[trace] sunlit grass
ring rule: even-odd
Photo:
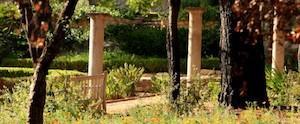
[[[217,97],[220,89],[218,80],[196,80],[193,86],[196,88],[192,91],[200,94],[200,101],[195,104],[187,103],[187,101],[194,103],[193,97],[187,96],[181,93],[180,105],[176,112],[168,102],[164,102],[160,104],[156,104],[145,106],[141,106],[131,109],[123,114],[109,114],[103,115],[102,111],[91,108],[88,105],[93,102],[79,99],[81,95],[69,88],[65,88],[64,79],[56,80],[52,76],[59,76],[63,77],[67,73],[63,71],[58,71],[54,70],[50,72],[51,76],[47,78],[48,79],[47,92],[47,100],[44,115],[46,123],[87,123],[122,124],[184,124],[234,124],[238,123],[245,124],[277,124],[279,123],[296,124],[300,123],[300,111],[295,112],[290,110],[276,110],[271,107],[270,109],[258,109],[254,106],[251,106],[245,110],[235,110],[218,106]],[[0,96],[0,123],[26,123],[27,114],[29,86],[30,82],[23,80],[14,87],[13,92],[8,91],[1,95]],[[267,71],[267,76],[269,99],[272,105],[299,106],[299,92],[298,88],[300,87],[299,77],[299,73],[294,73],[284,74],[278,77],[270,78],[270,73]],[[167,84],[164,76],[160,78],[156,77],[156,83]],[[158,91],[167,88],[163,85],[158,87]],[[4,68],[15,71],[15,68]],[[27,71],[32,71],[32,69],[23,69]],[[185,92],[186,88],[181,90]],[[61,89],[68,89],[65,91]],[[161,93],[166,94],[166,92]]]

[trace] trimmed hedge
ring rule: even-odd
[[[35,71],[31,68],[25,68],[9,67],[0,67],[0,77],[26,77],[31,76],[33,75],[33,71]]]
[[[87,62],[83,60],[71,61],[65,60],[67,61],[59,60],[54,60],[51,65],[50,68],[53,69],[71,70],[76,70],[84,72],[88,71],[87,70]],[[33,67],[32,60],[30,59],[4,59],[1,64],[1,66],[6,67],[20,67],[31,68]]]
[[[166,58],[167,54],[166,47],[166,28],[161,28],[142,25],[107,25],[105,32],[105,41],[111,45],[112,49],[117,48],[127,53],[143,56],[163,58]],[[218,56],[219,50],[219,30],[218,26],[210,26],[210,28],[206,27],[207,28],[203,28],[202,47],[202,56]],[[180,49],[179,54],[180,52],[180,58],[186,58],[188,54],[188,29],[184,28],[178,28],[178,38]]]
[[[117,68],[123,66],[125,62],[126,63],[135,65],[139,67],[143,67],[145,68],[145,72],[150,73],[163,72],[167,72],[168,70],[168,64],[167,59],[163,58],[138,58],[136,59],[113,59],[105,60],[104,63],[104,67],[108,70],[115,68]],[[69,60],[54,60],[50,68],[53,69],[73,70],[77,70],[83,72],[87,72],[88,66],[88,61],[86,60],[77,60],[73,61]],[[1,66],[8,67],[25,67],[30,68],[32,67],[32,63],[30,59],[5,59],[1,64]],[[206,59],[202,59],[202,68],[207,69],[219,69],[219,63],[220,63],[218,58],[204,58]],[[180,64],[181,68],[181,72],[185,73],[186,71],[186,59],[182,59]]]
[[[22,67],[24,68],[16,67],[0,67],[0,77],[14,78],[19,77],[25,77],[32,76],[34,72],[33,68],[26,68]],[[68,70],[62,70],[54,69],[50,69],[49,71],[49,75],[47,76],[53,76],[70,75],[84,75],[84,73],[78,71]]]

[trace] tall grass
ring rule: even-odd
[[[270,70],[267,70],[266,73],[267,84],[267,88],[269,99],[271,104],[275,106],[299,106],[300,104],[300,77],[299,73],[294,72],[284,73],[279,72]]]
[[[139,124],[159,123],[166,124],[195,124],[199,123],[210,124],[218,124],[223,123],[227,124],[244,123],[274,124],[281,123],[300,123],[299,117],[300,113],[298,112],[273,110],[272,108],[268,109],[256,109],[255,106],[251,106],[246,110],[235,110],[219,107],[217,101],[217,95],[219,91],[219,85],[217,80],[206,80],[194,79],[190,89],[183,83],[180,99],[180,107],[178,107],[176,112],[168,102],[146,106],[141,106],[130,110],[124,114],[103,115],[102,111],[90,107],[89,105],[98,101],[95,101],[83,99],[73,86],[64,83],[65,78],[56,78],[54,79],[48,78],[47,93],[47,99],[45,109],[45,123],[93,123],[116,124],[120,123]],[[27,102],[30,82],[31,81],[21,80],[12,91],[6,90],[0,97],[0,123],[26,123],[28,100]],[[299,91],[300,85],[298,73],[293,73],[277,75],[267,72],[268,86],[268,91],[271,103],[274,105],[299,105]],[[168,78],[158,74],[153,80],[157,83],[161,83],[164,85],[158,85],[155,90],[163,89],[164,90],[168,90],[166,82]],[[157,99],[157,101],[162,101],[168,99]]]

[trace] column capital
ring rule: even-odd
[[[188,7],[187,10],[189,13],[200,13],[201,14],[205,12],[205,9],[200,7]]]

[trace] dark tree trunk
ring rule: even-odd
[[[43,51],[40,60],[37,65],[35,70],[33,82],[31,85],[30,94],[30,101],[29,108],[28,123],[33,124],[42,124],[43,122],[43,114],[46,96],[46,76],[48,72],[48,69],[51,63],[59,51],[60,43],[63,42],[65,35],[65,31],[69,22],[69,20],[72,16],[74,12],[78,0],[69,0],[66,5],[56,25],[53,35],[53,39],[49,39],[49,42],[46,47]]]
[[[229,1],[221,0],[219,0],[220,8],[221,27],[220,32],[221,30],[220,37],[220,45],[221,71],[221,92],[219,95],[219,100],[220,104],[228,106],[231,105],[233,97],[233,88],[231,82],[232,84],[232,74],[231,76],[232,69],[231,50],[231,40],[233,29],[231,28],[232,26],[232,21],[230,20],[232,15],[230,8],[231,6],[229,5],[231,5]]]
[[[265,60],[263,42],[263,37],[261,33],[261,24],[259,6],[259,0],[255,1],[258,3],[250,8],[247,8],[250,1],[245,1],[239,5],[242,6],[232,4],[227,0],[219,0],[220,4],[221,28],[221,37],[220,41],[221,53],[221,69],[222,73],[221,88],[221,92],[219,98],[220,104],[227,106],[231,106],[235,108],[244,108],[247,106],[246,102],[254,102],[257,106],[264,107],[268,107],[269,105],[266,89],[265,68]]]
[[[178,17],[180,6],[180,0],[169,0],[169,15],[168,20],[169,20],[167,32],[167,39],[166,46],[167,50],[169,67],[170,81],[172,87],[170,96],[172,104],[173,102],[174,104],[179,95],[180,81],[180,60],[179,49],[178,30],[177,25]]]

